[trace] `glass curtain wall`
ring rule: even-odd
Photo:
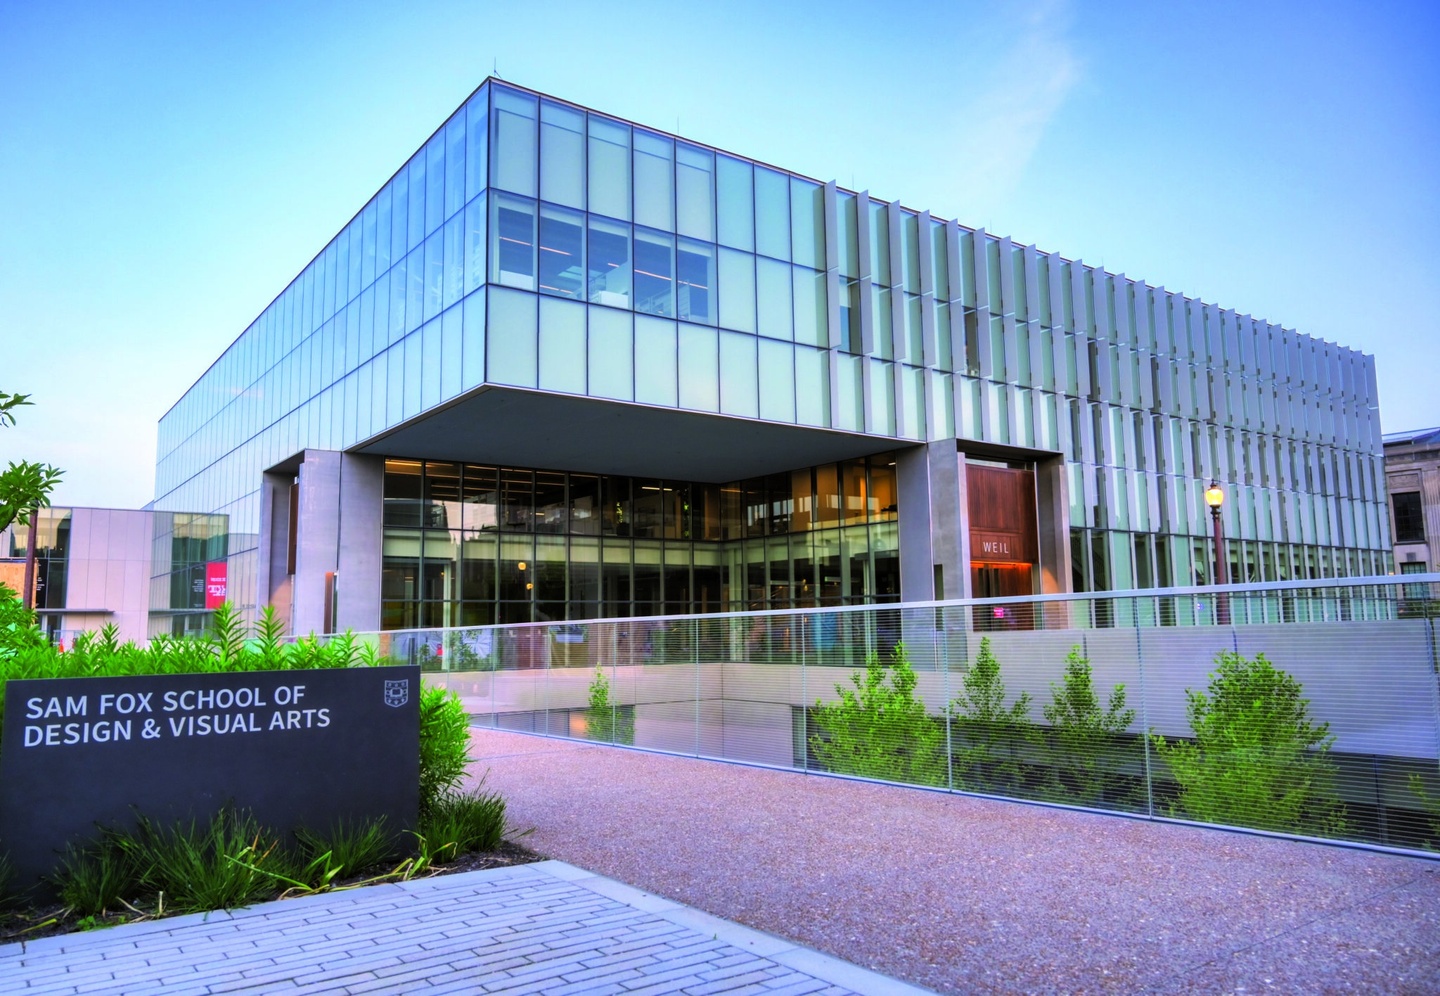
[[[23,562],[27,555],[30,531],[33,527],[36,532],[35,596],[34,605],[36,609],[64,609],[66,605],[68,562],[71,521],[71,510],[67,508],[43,508],[32,513],[30,525],[13,524],[0,534],[5,559]],[[14,587],[19,595],[22,584],[17,582]]]
[[[632,616],[644,616],[899,601],[899,582],[894,457],[886,454],[722,485],[455,463],[387,460],[385,473],[382,626],[387,629]]]
[[[237,537],[258,534],[261,472],[304,448],[346,449],[485,383],[850,431],[905,441],[956,439],[1065,455],[1077,588],[1194,582],[1206,561],[1195,553],[1210,531],[1200,491],[1213,479],[1226,487],[1225,530],[1235,578],[1382,572],[1392,563],[1371,357],[888,201],[823,183],[491,80],[448,119],[160,421],[156,507],[230,513]],[[616,601],[644,600],[652,579],[648,569]],[[606,577],[604,550],[595,554],[597,577]]]
[[[153,573],[150,581],[151,635],[181,635],[203,631],[208,624],[210,613],[206,611],[206,567],[209,562],[226,561],[232,542],[228,518],[224,515],[158,512],[154,516],[151,563]],[[233,567],[227,580],[232,603],[241,601],[243,579],[235,577]]]

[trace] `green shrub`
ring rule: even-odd
[[[1335,789],[1335,766],[1327,755],[1334,742],[1327,723],[1312,723],[1300,683],[1259,654],[1253,661],[1228,650],[1219,654],[1207,693],[1187,689],[1187,712],[1194,739],[1170,742],[1158,734],[1150,735],[1160,757],[1167,763],[1179,786],[1179,805],[1173,812],[1199,821],[1289,832],[1336,835],[1344,832],[1344,810]]]
[[[224,809],[203,827],[194,821],[165,828],[141,817],[134,835],[121,838],[134,851],[146,892],[164,894],[166,904],[179,912],[194,912],[239,907],[273,894],[279,883],[296,872],[293,857],[286,852],[277,836],[259,824],[250,814]]]
[[[1135,709],[1127,709],[1124,684],[1116,684],[1103,710],[1094,689],[1092,667],[1078,645],[1068,653],[1063,683],[1051,683],[1052,703],[1043,707],[1043,713],[1050,726],[1052,770],[1058,795],[1064,800],[1093,805],[1104,803],[1106,791],[1114,788],[1119,779],[1113,770],[1117,738],[1126,731],[1134,719]]]
[[[134,846],[127,846],[119,832],[106,828],[95,842],[84,848],[69,844],[54,877],[59,899],[70,911],[83,916],[105,915],[125,904],[126,899],[135,900],[140,890],[141,869]]]
[[[469,719],[457,694],[442,687],[428,685],[422,689],[420,700],[420,738],[419,813],[422,824],[444,797],[455,792],[465,775],[471,761]]]
[[[946,776],[943,730],[935,719],[927,715],[923,702],[915,694],[916,676],[902,642],[893,648],[888,666],[877,653],[868,655],[864,672],[851,674],[853,689],[837,684],[838,701],[827,704],[816,702],[812,720],[818,732],[808,738],[811,750],[827,769],[838,773],[924,785],[944,785]]]
[[[505,801],[498,793],[485,792],[479,788],[467,793],[454,792],[444,795],[421,822],[419,835],[421,850],[427,861],[442,862],[453,860],[461,854],[494,850],[500,843],[507,829]]]
[[[955,760],[954,775],[957,787],[983,791],[1018,793],[1023,779],[1022,757],[1026,748],[1038,745],[1040,738],[1034,724],[1029,718],[1030,696],[1024,692],[1010,705],[1005,705],[1006,689],[1000,675],[1000,663],[992,652],[989,638],[984,636],[975,662],[964,674],[961,691],[950,704],[949,715],[955,740],[952,749]]]
[[[602,665],[597,664],[594,677],[589,687],[589,705],[586,711],[586,734],[591,739],[610,743],[631,745],[634,741],[634,714],[610,700],[610,683]]]
[[[382,818],[374,821],[338,822],[324,835],[305,828],[295,830],[297,847],[296,862],[300,865],[297,884],[311,891],[322,890],[336,880],[360,874],[392,857],[397,849],[397,842]]]

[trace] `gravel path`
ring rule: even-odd
[[[1440,993],[1440,862],[829,778],[476,729],[474,771],[506,797],[512,822],[534,830],[522,843],[544,854],[906,980],[944,992],[1333,992]]]

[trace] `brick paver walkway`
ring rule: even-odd
[[[343,993],[650,994],[908,994],[925,992],[811,950],[556,861],[324,894],[231,911],[181,917],[0,946],[0,989],[8,993],[61,994],[98,993]]]

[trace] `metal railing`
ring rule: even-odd
[[[1436,628],[1440,615],[1440,574],[1209,587],[386,632],[357,637],[385,660],[421,664],[429,680],[455,690],[478,725],[733,761],[861,777],[1145,816],[1242,827],[1420,851],[1440,846],[1440,720]]]

